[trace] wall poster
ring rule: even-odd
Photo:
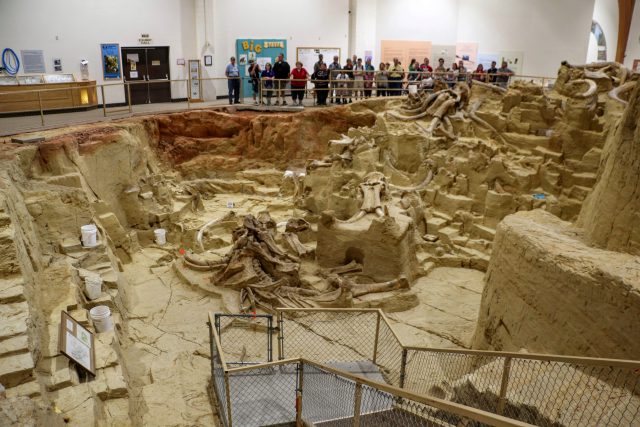
[[[236,57],[238,61],[240,76],[242,80],[242,85],[241,92],[244,96],[248,96],[252,93],[251,84],[248,78],[248,60],[252,59],[257,62],[259,61],[263,63],[269,62],[273,65],[277,56],[282,53],[292,69],[296,66],[290,59],[287,59],[287,43],[286,39],[236,39]],[[261,70],[265,69],[261,65]],[[310,65],[312,70],[313,64]],[[227,67],[225,63],[223,67]]]
[[[333,62],[333,57],[337,55],[340,62],[341,48],[312,47],[300,47],[296,49],[296,60],[302,62],[304,67],[311,75],[314,72],[313,67],[318,60],[318,55],[323,54],[323,61],[328,65]],[[291,64],[293,69],[294,64]]]
[[[190,90],[189,97],[191,101],[200,101],[202,100],[200,80],[200,60],[189,60],[189,84]]]
[[[109,44],[101,44],[101,55],[102,61],[103,79],[106,80],[121,79],[121,70],[120,51],[119,44],[115,43]]]
[[[432,45],[430,41],[417,41],[395,40],[381,40],[381,61],[387,63],[393,64],[393,58],[397,57],[400,61],[405,71],[407,71],[412,59],[416,59],[419,64],[423,62],[424,58],[430,58],[432,53]]]
[[[82,326],[66,312],[62,310],[61,315],[61,322],[59,328],[59,351],[85,370],[95,376],[95,367],[94,334]]]
[[[474,42],[458,42],[456,46],[456,58],[458,61],[462,60],[464,61],[464,65],[469,71],[475,70],[478,62],[478,43]]]

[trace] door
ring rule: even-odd
[[[169,64],[169,47],[138,47],[132,48],[122,47],[122,56],[124,64],[123,68],[125,81],[130,83],[131,104],[141,104],[167,102],[171,102],[171,94]],[[125,97],[128,102],[128,95],[127,88],[125,85]]]
[[[125,97],[128,103],[128,96],[130,91],[131,99],[131,104],[144,104],[148,103],[148,86],[147,82],[146,51],[144,48],[122,48],[123,68],[124,81],[130,83],[129,92],[127,89],[127,85],[125,85]]]
[[[147,64],[149,87],[149,103],[171,102],[171,85],[169,81],[170,77],[169,62],[169,47],[157,47],[147,49]]]

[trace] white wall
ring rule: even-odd
[[[355,9],[355,26],[350,29],[354,32],[351,35],[354,41],[352,51],[348,53],[351,57],[355,52],[364,57],[365,50],[371,50],[375,57],[377,48],[379,48],[379,44],[376,40],[377,12],[377,0],[351,0],[355,7],[351,10]],[[377,55],[374,60],[380,57]]]
[[[380,60],[380,40],[425,40],[437,45],[455,45],[457,40],[456,35],[458,23],[458,16],[459,0],[378,0],[376,18],[376,42],[374,64]]]
[[[214,0],[214,61],[213,74],[220,76],[224,75],[224,70],[231,56],[235,56],[236,39],[247,38],[270,38],[287,40],[287,58],[290,65],[296,61],[296,47],[340,47],[344,59],[348,48],[349,8],[349,0],[305,0],[301,1],[281,0],[258,1],[254,0]],[[224,95],[226,92],[226,83],[218,86]],[[308,70],[314,64],[305,64]]]
[[[630,29],[629,38],[627,44],[626,54],[625,58],[624,63],[628,68],[632,67],[634,59],[640,59],[640,0],[636,0],[635,6]],[[640,72],[640,69],[637,71]]]
[[[460,0],[457,37],[459,41],[475,41],[479,43],[479,52],[496,53],[502,50],[524,51],[522,74],[541,76],[555,76],[562,59],[577,64],[584,63],[586,56],[593,12],[594,0],[481,0]]]
[[[43,49],[47,73],[53,73],[52,58],[61,58],[64,73],[74,73],[80,79],[80,59],[89,60],[90,79],[103,83],[100,43],[119,43],[121,47],[138,46],[138,39],[142,33],[148,33],[154,46],[170,46],[171,79],[178,79],[187,77],[186,67],[176,65],[176,58],[189,58],[195,56],[195,32],[193,24],[194,0],[119,0],[99,1],[77,0],[51,1],[25,0],[0,0],[0,48],[11,47],[19,56],[22,49]],[[119,87],[108,90],[105,97],[108,103],[124,102],[124,89]],[[186,97],[186,86],[176,85],[172,90],[172,98]]]

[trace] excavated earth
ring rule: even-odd
[[[0,146],[0,377],[8,398],[0,407],[0,425],[26,425],[33,418],[47,425],[216,425],[216,410],[209,394],[210,358],[207,312],[237,313],[241,308],[238,291],[213,284],[210,272],[185,269],[184,251],[216,263],[233,249],[232,233],[243,216],[267,211],[277,225],[298,217],[310,223],[310,231],[299,239],[312,255],[300,262],[300,280],[306,288],[323,293],[328,288],[323,270],[356,260],[363,264],[360,284],[389,280],[385,272],[405,271],[411,288],[370,294],[348,300],[351,307],[375,307],[384,309],[406,345],[458,348],[487,348],[632,358],[637,355],[638,315],[638,259],[635,253],[607,255],[610,248],[592,250],[571,223],[581,215],[582,204],[598,180],[602,154],[611,151],[612,132],[627,110],[600,92],[592,103],[564,94],[521,83],[504,93],[478,85],[471,89],[467,106],[477,103],[472,117],[460,109],[445,120],[449,131],[437,134],[425,132],[430,118],[406,120],[388,112],[402,111],[404,99],[368,100],[348,106],[287,113],[205,110],[149,116],[40,132],[44,142],[19,145],[6,138]],[[115,329],[96,335],[96,377],[89,382],[58,350],[59,313],[64,310],[93,332],[88,310],[100,304],[111,308]],[[370,172],[382,172],[386,178],[383,218],[370,213],[350,226],[334,225],[359,213],[359,185]],[[617,329],[619,334],[589,333],[595,321],[584,304],[579,275],[587,275],[604,311],[625,312],[612,318],[606,329]],[[555,279],[570,283],[572,312],[562,314],[563,325],[581,322],[580,338],[568,339],[554,332],[559,311],[548,308],[563,290],[553,289]],[[602,281],[563,256],[577,253],[578,259],[598,265],[598,257],[616,260],[616,264],[604,272],[615,279],[609,290],[599,287]],[[103,280],[102,297],[91,301],[84,293],[84,277],[98,274]],[[98,246],[86,249],[80,242],[80,226],[93,223],[99,227]],[[167,244],[155,244],[154,229],[167,229]],[[363,242],[360,249],[343,245],[345,239]],[[200,243],[197,232],[213,221]],[[385,254],[375,267],[367,260]],[[543,334],[553,334],[553,340],[540,342]],[[346,158],[342,147],[353,147]],[[409,254],[397,260],[393,252]],[[627,246],[636,247],[633,235]],[[517,304],[517,312],[504,304]]]

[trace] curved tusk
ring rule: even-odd
[[[621,99],[620,95],[628,92],[636,86],[636,82],[628,82],[624,84],[613,89],[608,93],[609,97],[627,106],[628,101]]]

